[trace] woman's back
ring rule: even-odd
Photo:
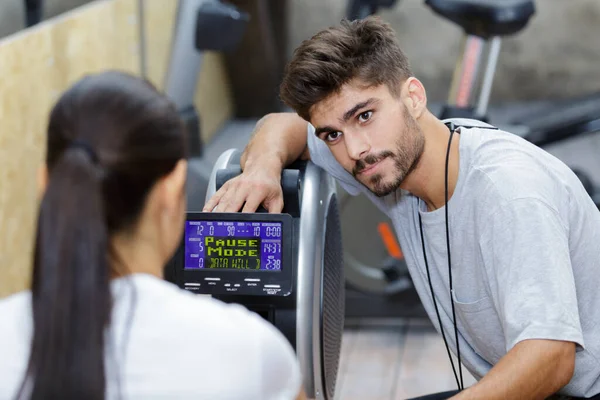
[[[238,305],[229,305],[205,296],[196,295],[183,291],[169,283],[147,274],[136,274],[112,281],[111,287],[115,300],[106,357],[108,398],[116,398],[119,387],[124,399],[197,399],[226,400],[249,399],[274,400],[295,399],[300,389],[301,380],[294,354],[283,336],[271,325],[266,323],[257,315]],[[14,399],[22,381],[28,360],[31,335],[31,297],[29,292],[22,292],[0,302],[0,346],[2,350],[0,360],[0,399]]]
[[[301,392],[298,367],[290,344],[272,325],[244,309],[186,292],[162,280],[164,266],[171,259],[182,239],[185,221],[187,161],[186,132],[175,106],[148,81],[116,70],[85,76],[62,94],[50,113],[47,131],[47,154],[40,178],[42,196],[35,239],[31,290],[0,301],[0,398],[101,400],[118,397],[139,399],[168,398],[293,400]]]

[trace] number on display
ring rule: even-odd
[[[281,228],[279,227],[267,227],[266,230],[266,236],[269,237],[280,237],[281,235]]]

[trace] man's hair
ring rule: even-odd
[[[399,85],[412,75],[407,58],[400,47],[394,31],[389,24],[384,22],[378,17],[371,16],[361,20],[352,21],[342,20],[341,24],[322,31],[305,41],[295,50],[292,59],[286,67],[284,78],[280,88],[280,96],[283,102],[293,109],[305,120],[310,121],[309,112],[312,106],[340,90],[343,85],[354,79],[359,79],[369,86],[386,84],[393,95],[398,95]]]

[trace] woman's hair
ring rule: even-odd
[[[284,77],[280,89],[280,99],[305,120],[310,121],[310,110],[314,105],[340,90],[342,86],[354,79],[360,79],[366,86],[386,84],[392,94],[398,95],[400,85],[412,75],[408,59],[400,47],[395,32],[390,25],[377,16],[371,16],[364,19],[352,21],[342,20],[340,25],[323,30],[301,44],[295,51],[291,61],[287,64]]]
[[[140,215],[151,187],[161,178],[173,170],[178,161],[186,157],[186,141],[184,128],[173,105],[146,80],[121,72],[109,71],[84,77],[65,92],[51,111],[47,135],[47,154],[48,182],[39,213],[33,266],[32,297],[34,331],[26,379],[22,388],[33,399],[103,399],[106,391],[105,344],[112,306],[109,284],[111,276],[116,272],[116,264],[111,262],[110,235],[132,228]]]

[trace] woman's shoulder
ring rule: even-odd
[[[33,326],[31,304],[31,292],[27,289],[0,299],[0,354],[6,354],[10,353],[15,355],[25,351]]]
[[[133,354],[145,353],[151,347],[162,354],[162,366],[168,365],[185,376],[188,371],[203,370],[207,393],[214,388],[227,386],[231,376],[244,377],[240,382],[248,393],[254,393],[249,398],[274,399],[294,399],[300,387],[301,376],[294,349],[282,333],[272,324],[240,304],[228,303],[206,296],[185,291],[170,283],[157,278],[135,277],[136,286],[140,289],[138,294],[133,335],[130,342],[133,346]],[[228,370],[228,375],[222,376],[222,370]],[[163,338],[170,338],[164,343]]]
[[[18,304],[25,302],[30,301],[31,297],[31,290],[22,290],[17,292],[16,292],[7,296],[0,298],[0,307],[4,308],[7,307],[13,307]]]
[[[26,311],[30,309],[31,305],[31,290],[23,290],[0,299],[0,320],[19,318],[22,318],[29,315]]]

